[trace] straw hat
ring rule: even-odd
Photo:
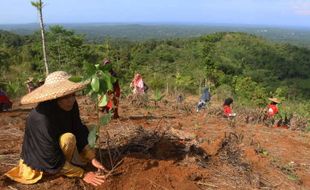
[[[279,99],[275,98],[268,98],[269,100],[276,103],[280,103],[281,101]]]
[[[78,91],[82,89],[86,86],[88,82],[74,83],[69,80],[70,76],[70,75],[63,71],[57,71],[48,75],[43,85],[37,88],[28,94],[21,98],[21,104],[27,104],[43,102],[48,100],[52,100],[72,93]]]

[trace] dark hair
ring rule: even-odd
[[[233,104],[233,99],[229,97],[230,98],[226,98],[224,101],[224,105],[223,103],[224,106],[227,105],[229,106],[232,102]]]

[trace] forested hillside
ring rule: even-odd
[[[112,60],[115,68],[119,75],[124,91],[128,88],[129,83],[135,72],[140,72],[152,89],[164,89],[168,88],[172,91],[178,91],[196,94],[203,85],[208,84],[212,90],[223,90],[228,91],[246,102],[251,102],[257,105],[265,105],[265,98],[272,95],[288,99],[297,99],[304,100],[310,98],[310,49],[302,48],[287,44],[278,44],[256,36],[244,33],[224,32],[211,34],[193,38],[165,40],[149,40],[141,42],[136,42],[110,38],[99,44],[88,43],[84,36],[75,33],[60,26],[52,26],[47,33],[48,58],[50,71],[65,70],[73,74],[82,75],[87,65],[100,63],[106,57]],[[0,49],[1,71],[0,85],[4,88],[13,96],[18,96],[25,93],[24,81],[31,75],[36,79],[43,78],[44,73],[39,32],[26,36],[21,36],[4,31],[0,32]]]

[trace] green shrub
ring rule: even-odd
[[[213,93],[211,91],[212,99],[214,98],[218,100],[218,101],[222,101],[226,98],[229,97],[233,97],[233,91],[232,87],[226,84],[224,84],[220,86],[216,89],[215,89]]]

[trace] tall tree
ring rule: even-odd
[[[47,60],[46,48],[45,41],[45,32],[43,20],[43,16],[42,11],[44,3],[40,0],[38,1],[31,1],[32,6],[34,6],[38,11],[39,15],[40,27],[41,31],[42,45],[43,54],[45,67],[46,73],[47,76],[49,73],[48,65]]]

